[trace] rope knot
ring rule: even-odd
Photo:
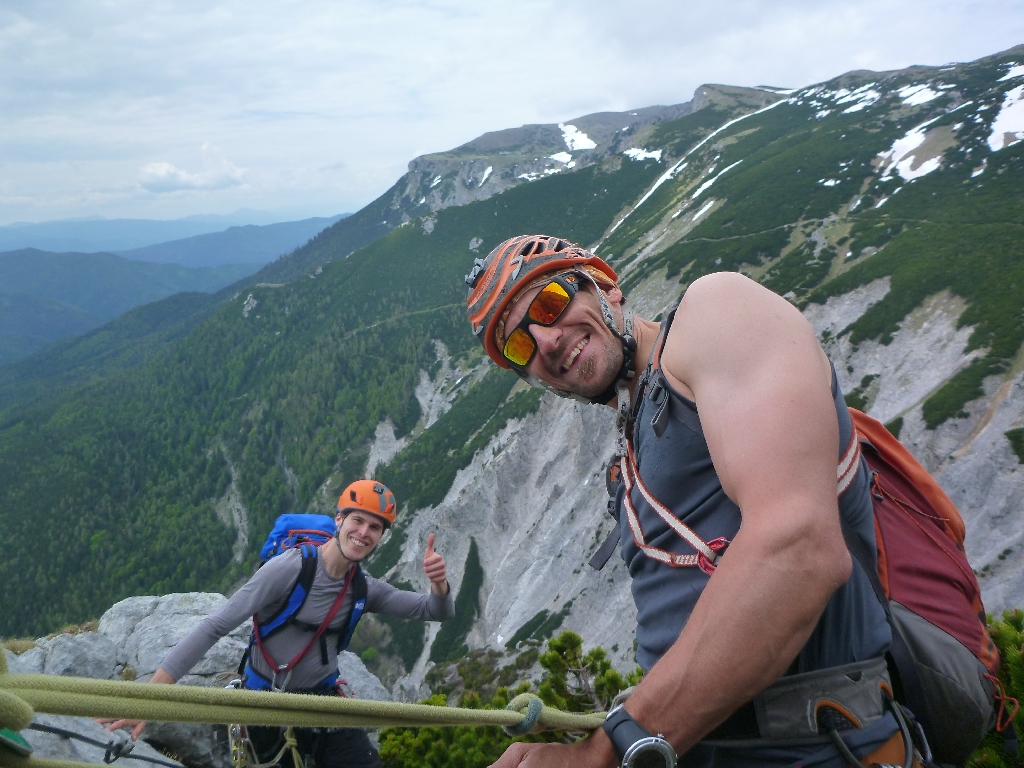
[[[537,724],[544,705],[540,698],[533,694],[522,694],[517,696],[506,706],[506,710],[519,712],[524,715],[523,719],[519,724],[511,726],[503,726],[503,731],[509,736],[514,737],[529,734]]]

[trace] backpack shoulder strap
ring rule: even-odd
[[[366,577],[361,567],[357,566],[352,585],[353,593],[353,601],[346,632],[339,634],[338,653],[344,651],[348,646],[360,619],[365,610],[368,591],[368,585]]]
[[[278,611],[269,619],[262,624],[254,616],[254,629],[259,632],[261,638],[265,639],[278,631],[292,621],[301,608],[309,594],[316,575],[319,549],[311,543],[301,544],[302,562],[299,574],[286,601]]]

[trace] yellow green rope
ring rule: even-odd
[[[469,726],[520,726],[529,708],[530,696],[517,696],[506,710],[469,709],[284,693],[150,684],[57,676],[8,673],[5,655],[0,652],[0,727],[20,731],[29,725],[36,711],[50,714],[170,722],[193,722],[217,724],[243,723],[253,725],[310,727]],[[569,713],[543,706],[531,731],[556,730],[588,731],[600,727],[604,713],[583,714]],[[81,763],[25,758],[0,747],[0,768],[80,768]]]

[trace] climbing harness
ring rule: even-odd
[[[294,668],[319,641],[323,665],[327,663],[326,634],[330,624],[336,616],[360,567],[354,563],[350,568],[345,582],[324,618],[305,647],[288,662],[284,664],[277,664],[265,646],[263,640],[289,623],[298,623],[294,618],[301,605],[284,617],[280,611],[266,626],[261,626],[258,617],[254,615],[252,638],[267,665],[274,670],[273,677],[269,682],[269,690],[282,691],[286,689]],[[251,662],[245,666],[245,687],[257,690],[265,689],[261,681],[267,680],[252,669]],[[353,612],[354,623],[350,618],[349,627],[340,644],[346,646],[362,611],[357,611],[353,605]],[[316,558],[316,549],[311,547],[309,555],[305,554],[304,546],[304,560]],[[254,675],[262,679],[249,684],[250,678]],[[284,672],[284,679],[278,683],[278,676]],[[365,603],[365,596],[361,602]]]

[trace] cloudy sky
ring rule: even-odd
[[[529,123],[559,122],[588,113],[688,101],[700,83],[802,86],[855,69],[882,70],[969,60],[1024,43],[1024,0],[713,0],[513,0],[19,0],[0,0],[0,224],[86,216],[167,218],[254,208],[294,218],[356,210],[386,190],[416,155],[453,148],[487,131]]]

